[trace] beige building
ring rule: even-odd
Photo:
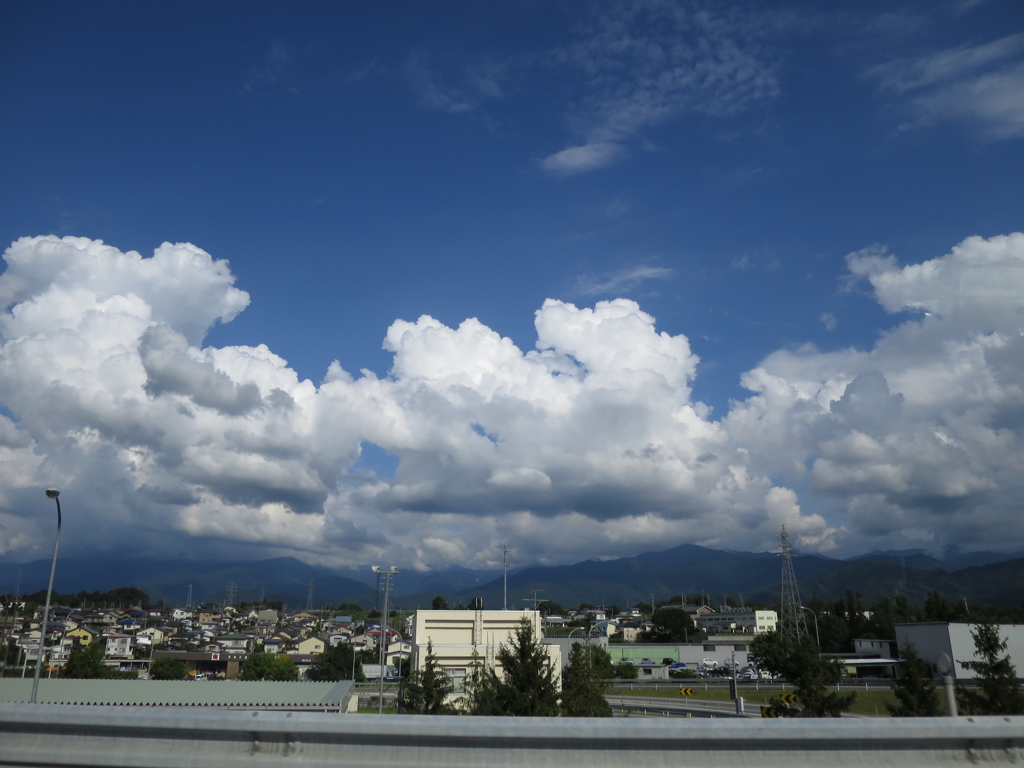
[[[412,652],[414,670],[421,668],[426,659],[428,643],[432,644],[433,654],[455,684],[457,691],[461,691],[469,670],[474,663],[482,663],[500,676],[503,670],[497,660],[497,654],[501,645],[509,643],[523,620],[528,620],[536,637],[543,638],[540,612],[527,610],[419,610],[413,615]],[[553,645],[544,645],[559,685],[561,665],[560,649]]]

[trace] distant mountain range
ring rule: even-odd
[[[580,603],[630,605],[682,594],[695,601],[704,593],[712,604],[721,604],[727,596],[745,603],[776,604],[780,591],[781,569],[779,554],[735,552],[686,545],[608,561],[590,560],[566,566],[535,566],[510,571],[507,580],[507,607],[522,608],[535,599],[548,599],[570,607]],[[54,590],[64,593],[104,591],[120,587],[136,587],[171,604],[184,604],[191,588],[192,603],[224,603],[230,585],[234,585],[234,601],[281,600],[291,607],[305,607],[313,581],[313,607],[338,606],[347,602],[369,607],[377,603],[376,577],[368,567],[333,569],[309,565],[287,557],[253,562],[120,559],[60,559]],[[952,553],[944,562],[918,551],[886,551],[840,560],[815,555],[793,556],[802,599],[835,600],[849,590],[861,593],[866,604],[897,593],[918,604],[933,590],[951,598],[1002,606],[1019,605],[1024,599],[1024,554]],[[429,606],[434,596],[441,595],[453,606],[479,596],[487,607],[501,607],[505,601],[505,585],[500,571],[452,567],[430,572],[402,571],[392,581],[392,605],[407,609]],[[22,594],[45,589],[51,561],[41,560],[20,565],[0,563],[0,592],[13,593],[19,583]]]

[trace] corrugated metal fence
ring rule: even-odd
[[[157,768],[256,766],[432,766],[438,768],[536,766],[612,766],[619,768],[670,766],[785,768],[819,766],[830,768],[891,766],[933,768],[958,765],[1024,765],[1024,717],[904,719],[772,720],[497,718],[351,715],[295,712],[0,704],[0,766],[150,766]]]

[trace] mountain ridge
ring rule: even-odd
[[[523,607],[524,601],[548,599],[570,607],[580,603],[630,605],[682,594],[693,602],[705,594],[713,604],[730,597],[742,603],[776,604],[779,597],[781,566],[777,552],[747,553],[685,545],[607,560],[591,559],[568,565],[535,565],[508,571],[508,608]],[[375,575],[368,569],[315,567],[290,556],[259,561],[212,561],[76,558],[59,560],[54,588],[58,593],[71,594],[134,586],[169,604],[185,604],[190,585],[193,603],[225,601],[230,584],[234,584],[234,601],[281,600],[294,608],[308,604],[311,579],[315,608],[349,602],[372,607],[378,599]],[[1011,555],[992,563],[993,553],[979,553],[979,563],[957,569],[920,551],[880,551],[841,560],[817,555],[794,555],[793,563],[803,599],[835,600],[848,590],[861,593],[868,603],[896,593],[920,603],[932,590],[961,599],[997,605],[1019,604],[1024,597],[1024,557]],[[490,608],[505,604],[505,581],[500,570],[477,570],[454,566],[433,571],[404,570],[392,580],[392,603],[400,608],[426,607],[437,594],[453,605],[481,597]],[[0,592],[13,594],[19,575],[22,595],[44,590],[51,561],[39,560],[22,564],[0,564]],[[971,562],[961,553],[957,553],[957,562]]]

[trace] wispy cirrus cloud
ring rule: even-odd
[[[284,80],[293,57],[287,47],[280,41],[274,41],[268,48],[261,63],[251,68],[246,81],[242,86],[242,90],[248,93],[256,91],[263,87],[277,85]]]
[[[578,143],[546,157],[541,163],[542,169],[557,173],[590,171],[610,164],[621,156],[625,145],[645,129],[687,112],[722,117],[741,112],[778,95],[774,66],[751,16],[690,3],[641,2],[626,6],[615,4],[598,7],[588,22],[578,25],[576,42],[556,52],[553,60],[583,79],[586,95],[566,118]]]
[[[649,266],[635,266],[610,274],[591,274],[580,276],[577,280],[575,286],[576,292],[586,296],[594,296],[612,294],[631,289],[644,282],[654,280],[664,280],[670,278],[674,272],[672,268]]]
[[[958,121],[974,125],[986,136],[1002,139],[1024,136],[1024,48],[1024,32],[982,44],[937,50],[916,56],[897,59],[871,68],[867,75],[877,80],[881,89],[906,100],[914,114],[903,127],[926,126],[937,122]]]
[[[405,72],[411,85],[418,95],[420,103],[428,107],[452,113],[468,112],[474,108],[473,102],[464,90],[448,83],[432,65],[428,56],[423,51],[415,51],[406,59]]]
[[[544,158],[541,162],[541,169],[559,175],[572,175],[598,169],[612,163],[623,154],[624,149],[620,144],[613,142],[595,142],[567,148]]]

